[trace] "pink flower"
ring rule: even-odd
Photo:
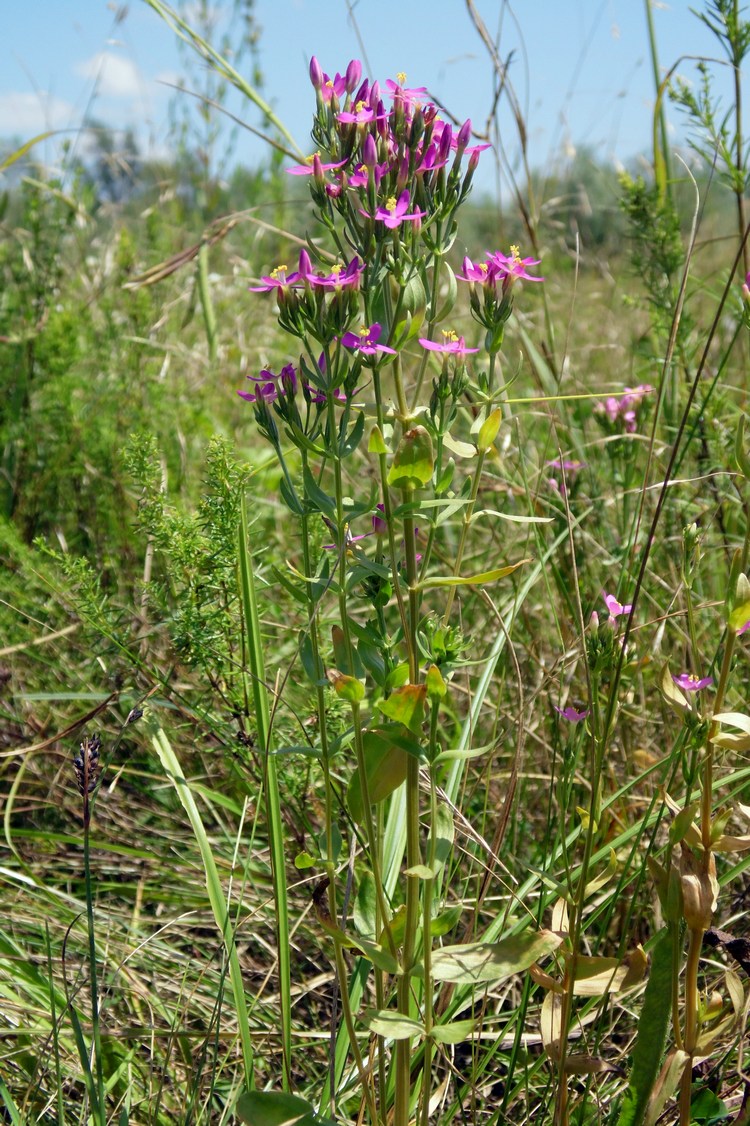
[[[372,356],[379,352],[384,353],[396,354],[396,350],[387,346],[378,344],[382,329],[380,324],[376,323],[369,327],[363,325],[357,333],[347,332],[341,339],[341,343],[346,347],[358,351],[364,355]]]
[[[632,611],[632,604],[623,605],[613,595],[603,592],[603,598],[611,617],[616,618],[619,616],[628,616]]]
[[[750,620],[746,621],[737,631],[737,636],[741,635],[750,630]]]
[[[348,265],[337,264],[332,267],[331,273],[327,275],[313,270],[309,254],[304,249],[300,252],[299,271],[297,276],[315,288],[331,289],[358,288],[360,276],[364,270],[364,264],[355,256]]]
[[[254,393],[238,390],[237,395],[250,402],[264,401],[268,403],[274,402],[282,393],[294,395],[297,387],[297,378],[296,369],[292,363],[284,366],[278,374],[274,374],[270,369],[263,369],[258,376],[248,375],[248,379],[257,385]]]
[[[291,286],[299,280],[299,274],[295,272],[287,276],[287,265],[280,265],[271,271],[270,275],[261,277],[262,285],[248,287],[249,291],[254,292],[269,292],[274,289],[285,289]]]
[[[424,338],[419,338],[419,342],[426,350],[450,354],[462,355],[479,352],[480,348],[468,348],[465,343],[464,336],[459,336],[451,330],[442,330],[443,340],[441,343]]]
[[[569,705],[563,709],[554,704],[553,706],[556,711],[565,719],[573,723],[579,723],[588,716],[588,709],[578,711],[575,707]]]
[[[535,282],[542,282],[544,278],[529,274],[527,267],[538,265],[540,261],[529,257],[521,259],[518,246],[511,246],[511,252],[510,256],[497,252],[488,256],[488,260],[496,266],[499,276],[514,281],[520,279]]]
[[[463,274],[456,276],[461,280],[473,283],[477,282],[483,285],[494,287],[500,272],[498,264],[493,260],[494,256],[490,255],[485,263],[473,263],[468,256],[463,259]]]
[[[406,220],[413,221],[420,220],[427,213],[423,211],[408,213],[410,194],[406,188],[397,199],[393,196],[387,199],[385,206],[377,208],[374,217],[360,208],[360,213],[369,218],[374,218],[381,221],[390,229],[396,229]]]
[[[377,110],[368,102],[361,100],[355,103],[353,111],[343,111],[338,114],[338,121],[344,123],[352,123],[361,124],[385,120],[387,117],[379,104]]]
[[[712,684],[714,679],[710,676],[701,678],[694,674],[689,674],[686,672],[672,677],[676,685],[685,691],[690,692],[696,692]]]

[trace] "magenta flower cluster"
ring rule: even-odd
[[[637,429],[638,416],[645,397],[655,390],[650,384],[641,384],[637,387],[625,389],[621,397],[610,396],[596,407],[596,411],[609,425],[613,429],[624,429],[626,433],[635,433]]]

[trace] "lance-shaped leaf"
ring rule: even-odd
[[[468,576],[430,577],[423,580],[419,585],[419,589],[425,589],[466,585],[483,585],[505,577],[532,560],[526,558],[512,565]]]
[[[553,1062],[559,1060],[560,1054],[560,1044],[562,1033],[562,1022],[563,996],[559,993],[550,991],[545,995],[540,1014],[540,1029],[544,1051]]]
[[[562,936],[543,930],[538,932],[527,932],[501,940],[495,943],[482,942],[444,947],[435,951],[432,958],[432,973],[434,980],[461,983],[472,983],[498,981],[524,971],[541,958],[546,957],[561,945]],[[414,973],[419,974],[421,967],[415,967]]]

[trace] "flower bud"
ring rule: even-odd
[[[369,96],[369,105],[373,112],[378,113],[378,104],[381,95],[380,88],[378,81],[376,80],[370,89]]]
[[[457,150],[459,155],[462,155],[470,139],[472,126],[470,119],[467,119],[461,127],[457,136]]]
[[[363,162],[367,168],[371,169],[375,167],[377,163],[377,148],[374,137],[368,133],[365,139],[362,151],[362,158]]]
[[[369,80],[365,79],[356,94],[352,99],[355,104],[361,101],[367,103],[369,99],[369,93],[370,89]]]
[[[317,56],[312,56],[309,66],[309,73],[311,82],[315,90],[318,91],[322,89],[323,83],[323,74],[322,69],[316,57]]]
[[[360,81],[362,70],[362,65],[359,60],[353,59],[348,64],[345,75],[346,87],[347,92],[351,94],[354,90]]]
[[[452,128],[449,124],[445,124],[441,134],[438,149],[438,159],[442,162],[446,160],[450,151],[453,134]]]

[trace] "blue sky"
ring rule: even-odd
[[[87,111],[115,128],[134,126],[144,149],[163,154],[170,149],[169,106],[175,92],[168,87],[186,70],[173,34],[143,0],[130,0],[124,19],[115,21],[118,6],[105,0],[14,0],[6,0],[0,61],[0,135],[26,139],[47,128],[76,130]],[[512,7],[498,0],[475,0],[475,6],[510,66],[511,79],[528,124],[532,164],[542,167],[586,143],[600,159],[624,163],[648,147],[654,93],[643,0],[520,0]],[[481,127],[490,113],[493,68],[463,0],[276,0],[256,0],[255,15],[261,28],[260,59],[265,79],[263,92],[305,152],[309,152],[309,118],[314,103],[306,72],[310,55],[316,53],[325,71],[343,70],[348,60],[363,54],[351,16],[352,10],[365,48],[370,77],[382,80],[405,71],[409,85],[425,85],[460,119],[467,117]],[[688,8],[700,6],[701,0],[652,1],[662,69],[672,65],[682,55],[715,54],[715,41]],[[240,141],[234,158],[249,164],[263,158],[263,145],[245,135]],[[500,111],[501,133],[510,154],[517,152],[517,134],[505,102]],[[257,110],[232,99],[231,108],[251,124],[258,124]],[[684,61],[679,70],[684,77],[695,78],[695,62]],[[671,109],[675,143],[680,140],[680,114]],[[482,187],[491,188],[491,162],[486,162]],[[54,142],[46,142],[44,159],[54,160]]]

